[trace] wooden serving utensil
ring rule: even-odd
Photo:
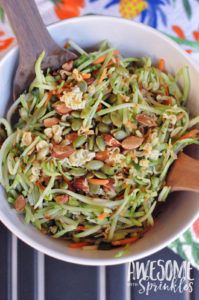
[[[199,192],[199,161],[190,157],[182,152],[178,155],[178,159],[175,161],[170,170],[166,180],[166,185],[171,186],[171,191],[190,191]]]
[[[50,36],[42,20],[34,0],[0,0],[0,2],[5,10],[14,31],[19,47],[19,63],[17,71],[15,75],[13,90],[14,100],[28,87],[35,76],[34,65],[36,60],[43,50],[45,50],[46,54],[42,64],[42,69],[47,69],[48,67],[52,70],[56,70],[66,62],[70,60],[73,60],[78,57],[73,53],[65,49],[58,46]]]

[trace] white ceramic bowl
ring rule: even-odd
[[[112,265],[142,258],[155,252],[166,246],[174,240],[188,228],[197,217],[199,209],[199,200],[197,194],[180,192],[170,195],[164,212],[161,215],[157,223],[142,239],[131,245],[131,249],[128,255],[117,259],[113,257],[118,251],[118,249],[109,251],[95,251],[89,252],[78,249],[69,249],[65,241],[59,241],[42,234],[32,226],[26,226],[24,220],[23,216],[16,213],[14,209],[11,210],[6,200],[3,188],[0,188],[0,220],[19,238],[36,249],[58,259],[74,263],[90,265]],[[123,56],[151,56],[154,61],[163,58],[166,60],[166,69],[170,71],[174,72],[184,65],[189,65],[191,84],[191,90],[188,104],[193,115],[199,114],[199,73],[193,63],[188,56],[176,43],[157,31],[147,26],[137,23],[119,18],[100,16],[86,16],[72,19],[57,23],[49,26],[49,31],[57,43],[63,46],[68,38],[73,40],[78,43],[81,47],[96,47],[102,40],[106,39],[113,45],[118,47]],[[11,97],[12,89],[12,79],[15,72],[18,61],[18,48],[14,47],[0,62],[0,90],[1,94],[0,109],[1,116],[4,116],[8,106],[8,102]]]

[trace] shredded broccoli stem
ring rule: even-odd
[[[81,55],[75,60],[57,71],[43,71],[41,67],[45,51],[40,54],[35,65],[35,79],[30,85],[28,93],[23,93],[10,108],[7,114],[7,119],[0,118],[0,182],[6,191],[9,204],[18,210],[16,198],[20,197],[25,203],[24,215],[26,224],[32,223],[35,227],[55,238],[62,237],[75,243],[85,245],[94,249],[112,248],[117,244],[124,244],[141,236],[147,229],[155,224],[156,207],[158,202],[166,201],[171,188],[164,184],[170,167],[184,147],[191,144],[199,145],[198,134],[197,126],[199,122],[199,116],[190,116],[186,105],[190,89],[190,81],[188,67],[184,66],[175,75],[156,68],[150,58],[122,57],[115,48],[111,48],[107,41],[103,41],[98,50],[88,53],[73,41],[69,41],[70,46]],[[120,251],[116,256],[124,255],[126,251]],[[14,119],[19,120],[14,124]]]

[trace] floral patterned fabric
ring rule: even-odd
[[[196,64],[199,63],[199,21],[198,17],[199,7],[199,0],[36,0],[40,12],[46,25],[50,24],[57,21],[85,14],[99,14],[119,16],[147,24],[161,31],[169,36],[184,48],[185,51],[190,54],[195,61]],[[193,265],[199,268],[199,218],[188,231],[183,234],[179,239],[172,243],[169,247],[186,259],[190,260]],[[0,58],[16,43],[13,33],[5,16],[2,8],[0,5]]]

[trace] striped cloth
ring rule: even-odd
[[[36,0],[39,10],[46,25],[56,22],[56,21],[78,16],[84,14],[100,14],[118,16],[142,22],[170,35],[170,37],[178,43],[189,53],[197,65],[199,62],[199,23],[198,18],[199,4],[199,0]],[[188,231],[187,231],[178,239],[169,246],[172,250],[176,252],[184,258],[190,261],[195,267],[199,268],[199,218]],[[7,20],[1,7],[0,8],[0,15],[1,19],[0,24],[0,59],[12,47],[16,44],[15,38]]]

